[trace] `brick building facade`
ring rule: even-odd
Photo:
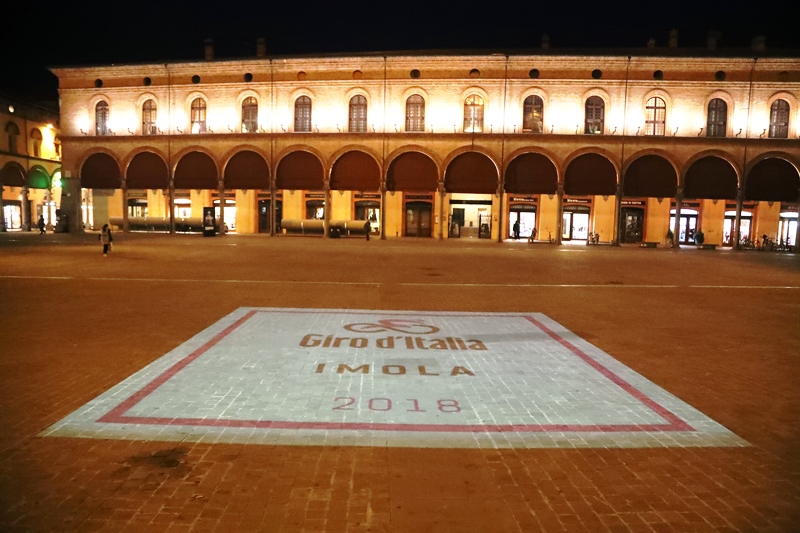
[[[216,60],[208,42],[205,61],[53,69],[60,83],[64,181],[71,193],[62,208],[96,227],[108,221],[127,229],[190,230],[205,208],[214,207],[229,230],[245,233],[330,233],[330,227],[357,234],[369,219],[372,232],[385,237],[481,237],[499,240],[515,237],[558,242],[598,237],[600,242],[663,242],[673,232],[676,244],[692,243],[700,230],[709,244],[730,245],[764,236],[795,244],[800,183],[800,59],[760,49],[731,54],[717,50],[645,49],[634,52],[564,53],[549,49],[509,54],[392,53],[309,57],[267,57],[261,41],[254,58]]]

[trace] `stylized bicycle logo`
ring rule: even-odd
[[[375,323],[358,323],[345,325],[344,328],[349,331],[360,333],[378,333],[388,331],[394,331],[409,334],[431,334],[439,332],[440,328],[425,323],[421,320],[405,319],[384,319],[379,320]]]

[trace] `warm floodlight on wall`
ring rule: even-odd
[[[13,105],[9,105],[8,107],[8,111],[11,113],[14,113],[15,109]]]

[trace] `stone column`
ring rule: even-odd
[[[51,190],[49,187],[45,189],[45,193],[44,208],[47,212],[46,226],[46,230],[52,232],[54,228],[50,206],[52,199]]]
[[[800,252],[800,214],[799,212],[798,222],[796,228],[795,240],[794,251],[796,253]],[[798,189],[798,200],[800,200],[800,189]]]
[[[438,185],[439,203],[439,224],[438,239],[441,240],[444,238],[444,233],[445,229],[449,232],[449,224],[445,223],[444,204],[444,199],[445,195],[444,182],[440,181]]]
[[[122,201],[122,230],[125,234],[130,231],[129,217],[128,198],[128,191],[126,178],[123,177],[121,181]]]
[[[386,237],[386,233],[385,229],[386,221],[386,192],[385,182],[381,185],[380,192],[380,239],[385,241]]]
[[[225,218],[224,214],[225,202],[225,190],[224,179],[220,178],[218,181],[218,194],[220,209],[219,222],[218,220],[219,230],[219,234],[221,235],[225,234]],[[213,208],[213,201],[212,206]]]
[[[498,217],[498,242],[502,243],[504,239],[505,232],[503,220],[504,220],[504,204],[503,200],[504,196],[504,190],[502,172],[501,173],[498,183],[497,193],[499,200],[498,204],[499,208]]]
[[[324,208],[323,231],[323,238],[329,238],[328,230],[330,225],[331,215],[331,198],[330,183],[328,179],[324,183]]]
[[[732,247],[735,251],[740,249],[740,229],[742,208],[743,196],[743,191],[740,187],[737,192],[736,205],[736,214],[734,222],[734,226],[732,229]]]
[[[556,233],[555,244],[562,244],[562,236],[563,230],[562,226],[563,222],[563,211],[564,189],[564,183],[558,183],[557,194],[557,210]]]
[[[6,232],[7,230],[5,222],[4,210],[3,197],[3,186],[0,182],[0,232]]]
[[[31,231],[31,221],[30,202],[28,196],[28,187],[23,185],[21,193],[21,212],[22,216],[21,227],[22,231]]]
[[[621,242],[621,234],[623,230],[620,226],[621,218],[621,206],[623,191],[623,186],[620,182],[616,187],[615,202],[614,227],[614,234],[615,236],[612,242],[612,245],[619,246]]]
[[[676,199],[675,220],[673,230],[673,248],[679,249],[680,215],[683,198],[683,187],[678,187],[676,193]]]
[[[175,204],[175,196],[174,177],[170,171],[169,181],[168,198],[168,206],[169,212],[168,214],[170,222],[170,233],[174,235],[176,231],[175,210],[174,208]]]

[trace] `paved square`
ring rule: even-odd
[[[149,440],[310,445],[346,445],[472,448],[747,446],[742,439],[542,314],[342,310],[263,308],[240,308],[44,431],[41,435]]]

